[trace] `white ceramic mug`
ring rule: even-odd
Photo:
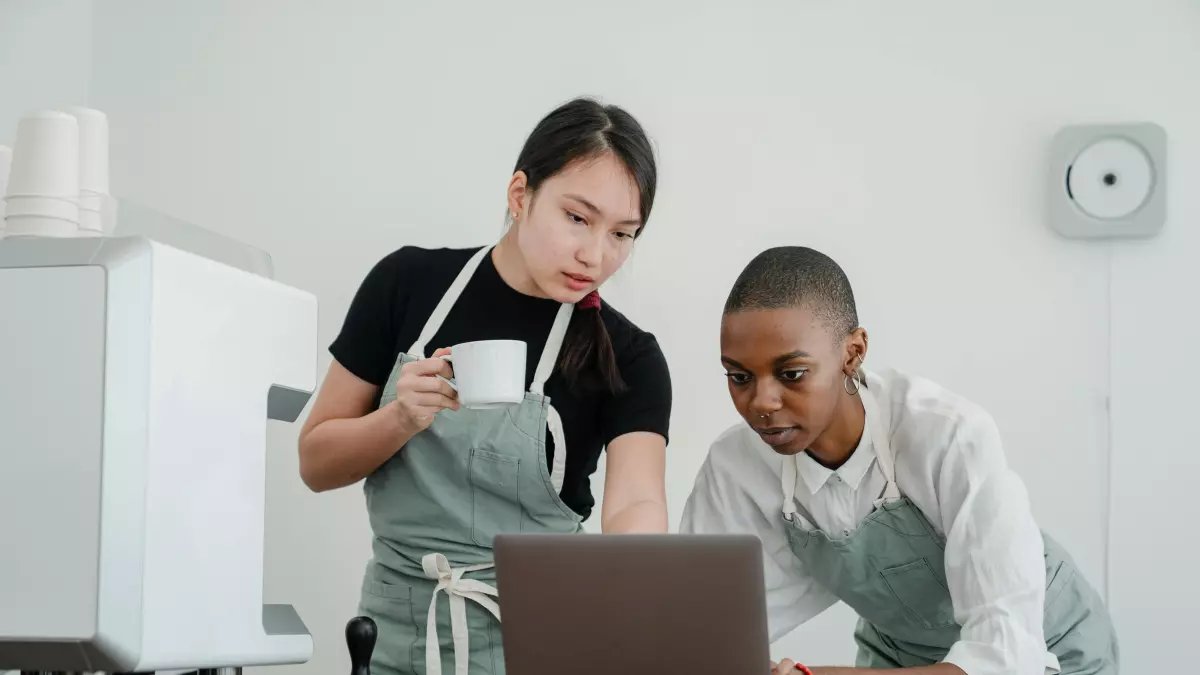
[[[440,357],[454,365],[454,380],[445,380],[457,391],[460,405],[473,409],[491,409],[520,404],[525,396],[526,359],[527,347],[526,342],[514,340],[487,340],[459,344],[451,348],[451,354]]]

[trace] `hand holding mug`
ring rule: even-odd
[[[444,409],[459,410],[458,394],[446,380],[454,376],[451,365],[441,357],[450,354],[450,349],[443,348],[436,351],[432,357],[403,364],[396,382],[396,399],[394,403],[402,418],[402,423],[414,434],[427,429],[432,423],[437,413]]]

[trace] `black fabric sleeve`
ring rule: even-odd
[[[627,385],[626,391],[613,397],[605,407],[601,430],[605,445],[621,435],[639,431],[658,433],[669,440],[669,425],[672,406],[672,386],[668,364],[656,339],[649,333],[639,333],[618,356],[618,363],[622,377]]]
[[[406,249],[400,249],[379,261],[368,273],[358,289],[346,315],[341,331],[330,347],[331,354],[342,366],[361,379],[377,386],[385,385],[397,355],[397,332],[406,308],[408,288],[405,280],[411,257]]]

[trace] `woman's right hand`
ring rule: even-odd
[[[450,349],[443,348],[436,351],[432,357],[403,364],[396,384],[396,400],[390,405],[395,406],[402,425],[412,434],[420,433],[431,425],[437,413],[444,409],[459,410],[457,392],[446,382],[438,377],[450,378],[454,375],[451,364],[439,357],[450,354]]]

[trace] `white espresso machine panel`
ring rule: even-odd
[[[312,639],[292,606],[263,604],[266,440],[268,420],[296,421],[316,386],[317,306],[315,296],[261,276],[142,237],[0,240],[0,670],[137,672],[301,663],[312,657]]]

